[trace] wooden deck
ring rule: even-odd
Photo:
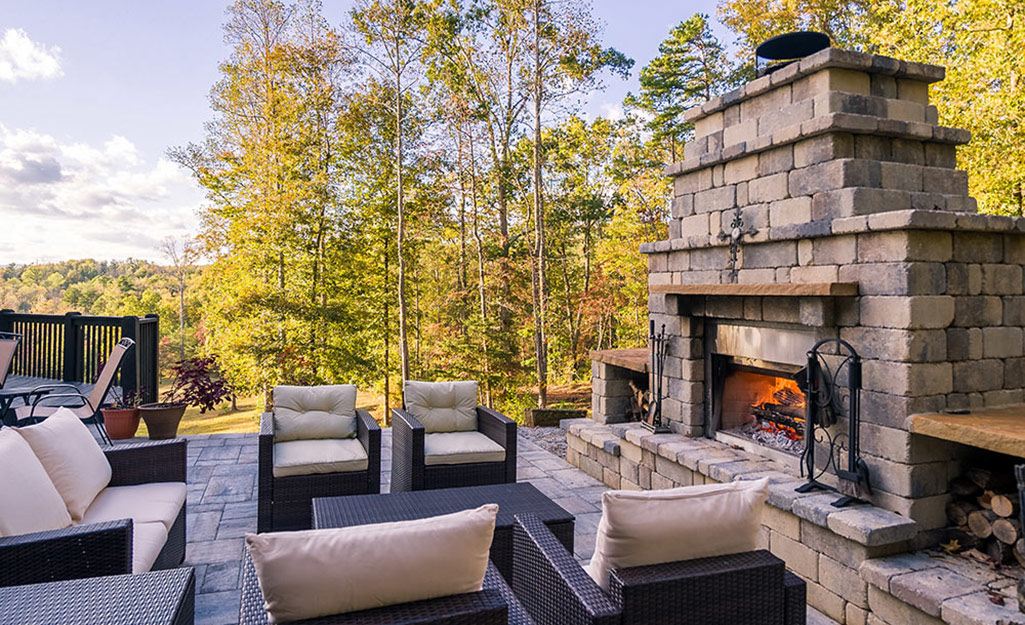
[[[917,433],[1025,459],[1025,404],[995,408],[980,409],[964,414],[931,413],[913,415],[911,419],[911,431]]]
[[[76,386],[81,394],[88,395],[93,389],[95,384],[80,382],[64,382],[60,380],[46,378],[11,375],[6,381],[3,388],[7,389],[26,388],[33,388],[44,385],[62,384]]]

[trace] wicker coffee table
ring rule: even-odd
[[[0,625],[97,625],[192,625],[194,621],[194,608],[195,577],[191,566],[175,569],[131,575],[109,576],[0,588]]]
[[[549,499],[530,483],[517,483],[372,495],[360,495],[326,498],[314,498],[313,503],[313,528],[334,528],[432,517],[475,508],[486,503],[498,503],[499,509],[490,557],[506,580],[512,580],[512,529],[515,515],[530,512],[540,519],[572,554],[574,538],[574,516]]]

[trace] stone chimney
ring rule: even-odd
[[[812,333],[813,338],[839,337],[851,343],[865,359],[861,418],[862,453],[872,472],[872,503],[918,521],[922,530],[943,526],[948,480],[959,473],[967,447],[916,433],[911,415],[1021,403],[1025,386],[1023,265],[1025,261],[1025,219],[978,214],[965,173],[956,168],[956,146],[969,142],[969,132],[937,125],[937,109],[929,104],[929,85],[944,78],[944,68],[828,48],[685,113],[695,126],[695,139],[685,146],[685,160],[666,168],[674,183],[669,239],[641,246],[649,261],[650,316],[673,337],[666,366],[668,397],[662,409],[676,432],[709,437],[706,329],[718,323]]]

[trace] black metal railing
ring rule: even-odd
[[[156,401],[159,381],[158,374],[159,320],[156,314],[143,317],[129,316],[88,316],[75,312],[58,315],[19,313],[9,310],[0,310],[0,332],[13,332],[23,336],[12,366],[11,374],[73,382],[94,383],[113,348],[123,336],[135,340],[135,347],[126,353],[114,383],[126,392],[141,393],[145,402]]]

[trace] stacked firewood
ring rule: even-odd
[[[1025,540],[1023,536],[1019,513],[1019,496],[1013,474],[1009,471],[1004,472],[976,468],[953,480],[949,486],[953,499],[946,507],[947,518],[958,530],[951,535],[951,545],[956,545],[958,551],[965,550],[966,554],[981,559],[986,559],[995,564],[1017,563],[1025,567]]]

